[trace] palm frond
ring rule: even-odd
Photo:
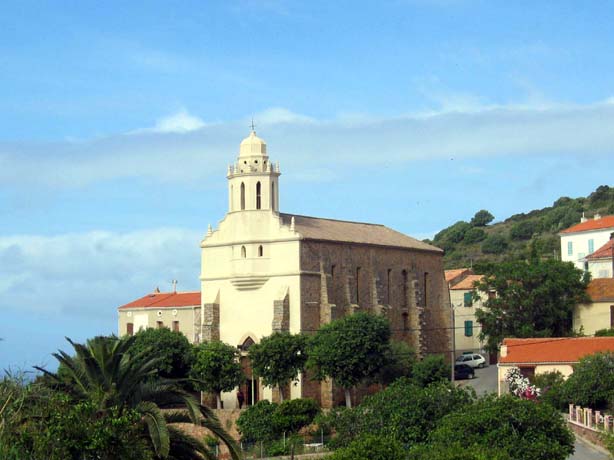
[[[136,408],[142,415],[143,419],[146,423],[150,439],[156,455],[161,458],[167,458],[170,450],[170,443],[168,427],[167,427],[165,419],[160,410],[154,403],[148,402],[143,402]]]
[[[169,431],[171,448],[170,451],[169,459],[176,460],[216,460],[216,457],[206,445],[194,437],[174,427],[170,426]]]

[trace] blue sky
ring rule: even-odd
[[[611,2],[518,2],[466,0],[404,0],[373,2],[225,1],[216,2],[4,1],[0,22],[0,308],[5,319],[0,326],[0,368],[52,364],[51,351],[65,346],[64,335],[79,340],[116,331],[116,307],[178,278],[180,290],[198,289],[199,242],[209,223],[216,225],[226,210],[225,166],[233,161],[252,115],[273,159],[282,165],[280,206],[284,212],[381,223],[422,239],[484,207],[500,218],[549,205],[560,196],[584,196],[602,184],[610,185],[614,147],[614,43],[611,29],[614,13]]]

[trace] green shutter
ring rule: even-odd
[[[467,307],[471,307],[472,305],[472,294],[471,292],[468,292],[464,293],[464,306]]]
[[[470,321],[464,321],[465,331],[465,335],[466,337],[470,337],[473,336],[473,321],[468,320]]]

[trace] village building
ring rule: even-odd
[[[588,262],[586,258],[595,252],[596,249],[600,248],[606,244],[614,231],[614,216],[602,216],[596,213],[592,219],[582,216],[581,222],[560,232],[559,235],[561,239],[561,260],[573,262],[576,267],[583,270],[589,270]]]
[[[513,367],[519,368],[523,376],[529,378],[543,373],[559,371],[566,378],[573,373],[573,368],[583,357],[600,352],[614,352],[614,337],[576,337],[572,338],[505,338],[500,348],[500,356],[498,366],[498,394],[501,395],[509,392],[509,387],[505,379],[506,373]]]
[[[574,331],[588,335],[594,335],[597,330],[614,328],[614,278],[598,278],[591,281],[587,289],[587,293],[590,299],[590,303],[576,305],[573,314],[573,327]]]
[[[586,257],[585,261],[586,268],[591,275],[591,279],[604,278],[614,278],[614,238],[611,236],[607,243],[606,243],[594,252]]]
[[[263,399],[276,400],[278,396],[272,389],[263,386],[252,374],[247,355],[250,345],[277,331],[312,334],[320,327],[335,319],[360,311],[387,316],[391,324],[393,339],[410,344],[421,357],[427,354],[450,354],[452,321],[448,289],[444,276],[442,250],[381,225],[304,216],[280,212],[280,165],[270,162],[266,143],[253,131],[241,142],[237,159],[228,169],[228,211],[216,228],[210,227],[201,243],[200,304],[184,306],[193,314],[185,313],[186,330],[182,329],[181,319],[178,327],[194,343],[217,340],[237,346],[243,356],[242,361],[247,378],[242,390],[250,403]],[[312,397],[325,408],[343,402],[343,393],[329,382],[317,382],[301,377],[299,383],[289,388],[291,398]],[[170,318],[158,302],[144,308],[137,300],[138,312],[129,303],[119,309],[120,334],[129,333],[128,318],[148,312],[146,327],[154,327],[160,317],[165,328]],[[235,391],[222,395],[225,408],[235,408],[237,395]],[[132,332],[138,330],[137,323],[133,321]],[[168,308],[180,312],[176,305]],[[138,324],[146,324],[141,317]]]

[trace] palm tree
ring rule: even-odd
[[[236,443],[224,429],[209,408],[198,403],[192,395],[178,386],[175,380],[156,378],[158,358],[150,359],[145,358],[146,351],[135,354],[130,351],[135,337],[121,338],[113,337],[98,337],[88,340],[85,345],[76,343],[67,338],[75,351],[75,357],[61,351],[52,355],[61,363],[57,374],[36,367],[53,380],[58,388],[68,393],[77,401],[91,401],[102,415],[112,407],[121,411],[136,410],[141,416],[143,434],[148,440],[157,458],[172,460],[214,459],[214,455],[201,441],[174,427],[173,423],[192,423],[205,427],[225,443],[233,460],[241,458]]]

